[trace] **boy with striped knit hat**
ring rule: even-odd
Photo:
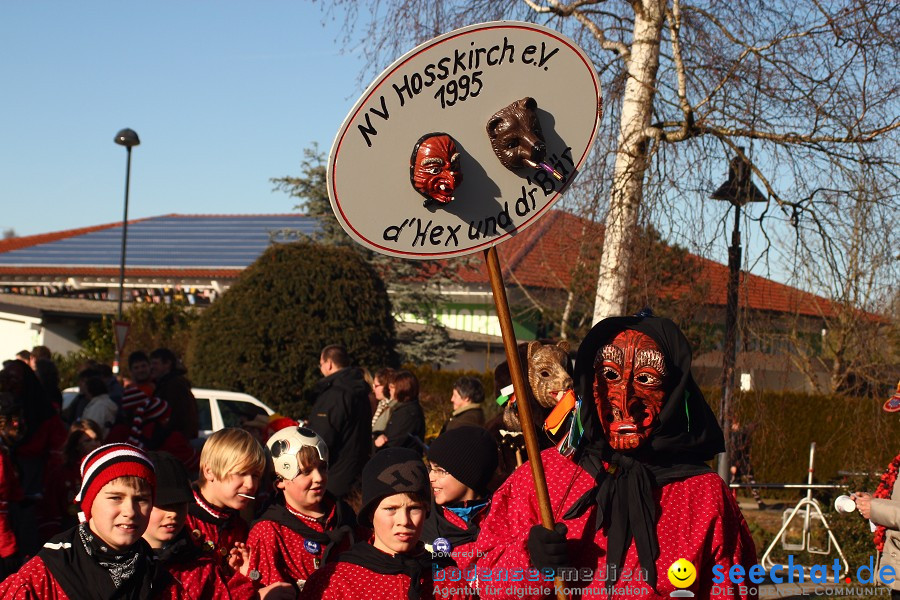
[[[88,454],[81,464],[82,485],[76,500],[80,502],[82,522],[77,526],[53,538],[15,574],[0,584],[0,598],[74,599],[79,598],[182,598],[166,571],[157,567],[152,559],[152,551],[141,537],[147,527],[153,500],[156,481],[154,467],[148,455],[138,448],[127,444],[107,444]]]

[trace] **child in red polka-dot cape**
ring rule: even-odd
[[[234,428],[226,428],[213,433],[206,441],[201,452],[199,479],[193,487],[193,502],[189,505],[186,527],[193,543],[206,553],[214,557],[230,576],[240,564],[240,552],[235,551],[246,543],[250,527],[238,511],[250,507],[255,498],[260,479],[265,469],[267,459],[265,451],[256,439],[246,430]]]
[[[373,534],[368,542],[359,542],[333,562],[327,564],[312,574],[300,594],[300,600],[420,600],[428,598],[472,599],[474,595],[464,582],[436,584],[435,579],[446,579],[446,570],[456,565],[452,559],[427,552],[420,538],[430,505],[428,474],[418,452],[405,448],[389,448],[376,453],[362,471],[362,507],[358,518],[362,524],[372,526]]]
[[[159,564],[169,571],[178,586],[190,598],[212,598],[224,600],[248,600],[252,598],[264,598],[275,589],[283,588],[280,593],[292,593],[287,583],[281,583],[260,591],[248,577],[249,567],[246,557],[247,550],[243,547],[242,566],[231,578],[227,578],[216,557],[204,552],[191,542],[189,533],[184,528],[189,504],[194,500],[187,471],[180,460],[166,452],[150,452],[150,456],[156,468],[157,488],[147,530],[143,534],[144,539],[154,551]]]
[[[328,449],[323,439],[309,428],[291,426],[274,433],[267,442],[277,479],[276,484],[281,496],[253,525],[247,543],[250,550],[250,576],[260,585],[269,585],[278,582],[289,582],[301,588],[312,573],[326,562],[333,561],[353,544],[357,535],[356,516],[349,505],[326,492],[328,455]]]
[[[498,465],[498,447],[493,437],[485,428],[477,426],[462,426],[445,432],[432,442],[426,453],[430,465],[429,474],[434,503],[424,526],[423,537],[428,551],[450,555],[461,572],[463,581],[474,579],[474,567],[478,558],[474,550],[481,524],[490,512],[491,497],[487,490],[489,482]]]

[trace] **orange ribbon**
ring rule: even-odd
[[[576,402],[576,398],[574,390],[570,389],[565,392],[563,397],[557,404],[545,420],[543,427],[551,433],[555,435],[570,412],[575,408]]]

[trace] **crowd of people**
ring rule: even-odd
[[[0,372],[0,419],[4,423],[1,434],[5,467],[1,475],[6,511],[0,512],[0,529],[9,534],[0,552],[0,576],[7,576],[25,557],[34,556],[47,540],[77,523],[77,507],[74,501],[81,484],[80,466],[84,457],[100,445],[111,442],[126,442],[141,449],[166,451],[195,470],[199,462],[198,447],[191,443],[198,437],[197,406],[178,360],[169,349],[159,348],[150,353],[134,352],[129,358],[129,379],[120,382],[109,365],[88,361],[78,373],[78,394],[64,406],[58,370],[48,347],[38,346],[29,351],[23,349],[14,359],[5,361]]]
[[[415,374],[383,368],[368,376],[338,344],[321,351],[315,404],[304,418],[268,416],[264,427],[220,429],[200,444],[195,402],[174,354],[164,349],[129,356],[129,379],[119,382],[103,365],[88,365],[79,375],[79,396],[63,408],[53,374],[39,348],[4,364],[0,380],[0,598],[297,598],[312,599],[533,598],[637,595],[664,599],[679,590],[710,598],[713,568],[750,567],[757,563],[755,545],[732,493],[706,463],[724,448],[724,435],[691,375],[691,351],[683,334],[671,321],[646,315],[603,320],[582,340],[571,370],[577,398],[575,451],[566,453],[547,443],[539,457],[546,475],[546,499],[537,491],[530,463],[499,479],[501,455],[495,433],[484,420],[484,388],[477,378],[461,377],[452,388],[452,412],[435,439],[427,440]],[[681,558],[696,568],[696,581],[683,585],[665,573]],[[725,583],[729,597],[754,597],[755,588]],[[546,509],[552,515],[553,528],[541,524]],[[869,509],[864,495],[856,501]]]

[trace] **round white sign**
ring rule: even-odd
[[[353,108],[335,138],[329,157],[327,180],[332,207],[343,228],[358,242],[379,253],[411,259],[439,259],[471,253],[498,243],[533,223],[552,206],[583,166],[596,134],[602,107],[599,80],[590,59],[572,40],[549,28],[525,22],[502,21],[472,25],[432,39],[399,58],[372,83]]]

